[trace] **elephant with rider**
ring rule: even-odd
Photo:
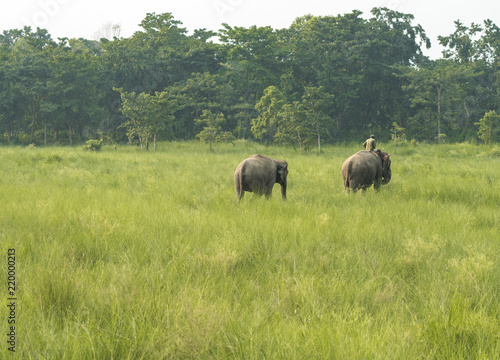
[[[362,192],[373,185],[375,190],[378,191],[382,185],[389,183],[392,174],[391,169],[391,165],[390,154],[379,150],[372,151],[362,150],[346,159],[342,166],[342,175],[345,191],[353,190],[355,192],[361,188]]]

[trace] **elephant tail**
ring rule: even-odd
[[[347,165],[346,163],[343,169],[343,175],[344,189],[346,190],[350,189],[350,188],[352,184],[352,161],[348,161]]]
[[[238,202],[242,197],[244,192],[243,188],[242,179],[241,169],[240,171],[236,171],[234,176],[235,188]]]

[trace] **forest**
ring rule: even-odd
[[[397,139],[422,142],[497,142],[500,137],[500,28],[490,20],[477,24],[466,25],[456,20],[454,33],[437,37],[444,50],[440,59],[428,59],[422,51],[432,45],[422,26],[414,23],[414,16],[385,8],[374,8],[369,19],[357,10],[338,16],[301,16],[287,28],[222,26],[218,32],[198,28],[191,33],[170,13],[148,13],[140,24],[141,30],[126,38],[115,36],[98,40],[59,38],[55,41],[47,30],[27,27],[5,31],[0,36],[0,144],[40,144],[75,145],[93,139],[113,143],[135,144],[147,149],[158,141],[179,141],[197,139],[208,142],[248,139],[266,144],[286,144],[298,149],[320,148],[321,144],[331,144],[361,141],[372,132],[381,140]]]

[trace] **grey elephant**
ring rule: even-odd
[[[283,200],[286,200],[288,165],[286,161],[282,160],[277,160],[258,154],[256,154],[242,161],[237,167],[234,174],[235,187],[238,201],[242,199],[245,191],[252,192],[260,195],[264,195],[268,198],[271,197],[274,184],[277,183],[281,185],[281,192]]]
[[[363,191],[370,187],[373,184],[376,191],[380,190],[380,186],[388,183],[391,179],[391,165],[390,154],[387,153],[380,150],[372,151],[362,150],[351,156],[343,163],[342,170],[342,174],[345,191],[353,190],[355,193],[359,188]]]

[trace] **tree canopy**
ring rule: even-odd
[[[421,141],[457,141],[485,139],[486,127],[493,110],[500,114],[500,28],[490,20],[468,26],[457,20],[453,34],[439,36],[438,41],[445,49],[440,59],[428,59],[422,51],[432,45],[422,26],[414,23],[414,16],[385,8],[374,8],[367,19],[357,10],[338,16],[305,16],[297,18],[287,29],[253,26],[246,28],[223,24],[218,32],[197,28],[191,35],[171,13],[148,13],[140,24],[141,30],[126,38],[116,36],[94,40],[65,38],[54,40],[46,30],[27,27],[5,31],[0,36],[0,143],[72,144],[94,139],[135,143],[147,149],[149,140],[187,140],[198,138],[212,142],[218,139],[251,139],[271,144],[285,143],[304,148],[315,146],[321,151],[321,144],[364,139],[370,133],[375,133],[380,140],[390,140],[395,126],[405,130],[405,138]],[[493,133],[487,140],[494,142],[497,138]]]

